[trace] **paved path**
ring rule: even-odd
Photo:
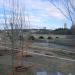
[[[59,59],[69,61],[74,61],[75,63],[75,60],[73,59],[64,58],[53,55],[54,56],[47,55],[40,53],[33,52],[27,51],[23,51],[26,52],[27,52],[31,54],[38,55],[46,57],[50,57]]]

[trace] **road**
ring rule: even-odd
[[[67,46],[55,44],[53,43],[44,42],[46,43],[39,43],[35,42],[31,45],[34,46],[35,46],[39,48],[48,49],[49,49],[62,50],[66,52],[68,52],[75,53],[75,48]]]
[[[55,58],[68,61],[74,61],[75,63],[75,60],[66,58],[60,57],[53,55],[53,56],[42,54],[44,53],[39,53],[27,51],[23,51],[29,53],[29,54],[38,55],[45,57],[49,57],[47,58],[51,57],[49,58]]]

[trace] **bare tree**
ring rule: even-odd
[[[60,10],[63,15],[68,19],[72,21],[72,23],[74,23],[75,15],[75,4],[74,6],[75,1],[73,0],[47,0],[52,4],[59,10]]]
[[[75,0],[47,0],[52,4],[54,5],[52,6],[55,6],[67,19],[71,21],[73,27],[71,29],[74,34],[75,32]]]

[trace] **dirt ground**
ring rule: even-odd
[[[61,72],[65,74],[63,75],[69,75],[67,74],[72,73],[72,75],[75,75],[75,62],[67,61],[54,58],[50,57],[52,58],[45,57],[40,55],[34,55],[36,54],[32,55],[32,57],[23,57],[23,58],[21,62],[23,62],[23,64],[34,64],[34,66],[30,69],[26,71],[22,72],[15,72],[14,75],[36,75],[36,73],[40,71],[53,72]],[[0,56],[0,75],[11,75],[12,71],[12,67],[11,62],[12,64],[11,60],[11,56],[10,55],[6,55],[4,56]],[[15,63],[15,60],[14,61]]]

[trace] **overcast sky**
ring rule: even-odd
[[[64,23],[67,23],[67,27],[70,28],[71,24],[69,20],[67,20],[61,12],[48,1],[46,0],[18,0],[18,7],[20,8],[17,8],[17,0],[14,0],[15,1],[14,4],[14,11],[15,9],[17,14],[18,13],[19,15],[19,11],[22,11],[22,17],[25,18],[25,23],[29,24],[31,28],[41,28],[45,27],[49,29],[52,29],[64,27]],[[3,27],[2,23],[4,22],[4,12],[3,14],[4,10],[5,10],[8,20],[9,23],[9,18],[11,14],[12,8],[13,10],[12,3],[13,0],[5,0],[0,0],[0,23],[1,27],[0,25],[1,29]]]

